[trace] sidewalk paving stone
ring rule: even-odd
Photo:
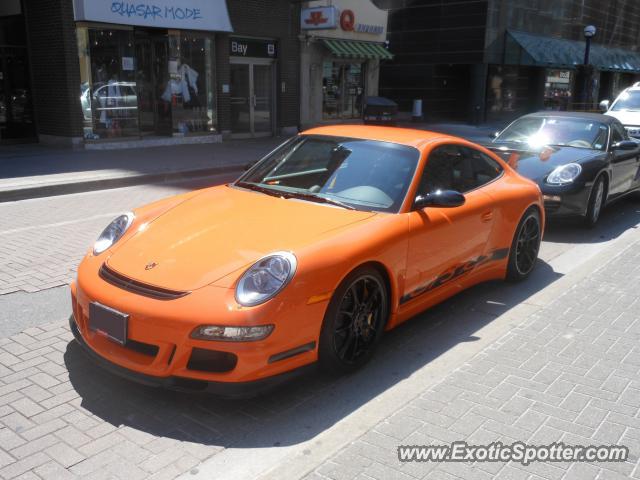
[[[409,471],[412,478],[438,479],[505,478],[575,479],[640,478],[640,364],[638,355],[640,314],[637,309],[618,310],[615,302],[603,300],[594,291],[614,293],[628,305],[634,305],[640,296],[637,286],[640,282],[640,244],[635,244],[538,312],[526,319],[471,360],[355,441],[308,473],[304,480],[353,478],[359,473],[387,478]],[[413,463],[409,467],[398,460],[396,450],[399,445],[429,445],[463,441],[473,444],[487,444],[498,440],[543,445],[559,441],[576,445],[622,444],[630,448],[630,458],[624,463],[533,463],[527,466],[516,463]],[[341,463],[340,458],[361,458],[375,460],[375,466],[364,469],[355,462]],[[445,411],[453,415],[451,423],[443,421]],[[611,353],[618,353],[617,360],[612,359]]]

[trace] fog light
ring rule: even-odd
[[[247,327],[227,326],[205,325],[196,328],[191,334],[191,338],[202,340],[217,341],[243,342],[250,341],[257,341],[266,338],[274,329],[274,325],[267,325]]]
[[[561,202],[561,196],[555,195],[544,195],[543,198],[546,203],[546,201],[553,202]]]

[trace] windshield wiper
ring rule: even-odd
[[[264,193],[272,196],[281,197],[286,197],[286,193],[282,192],[252,183],[246,182],[236,182],[235,185],[244,188],[258,192]]]
[[[345,203],[330,198],[322,197],[312,193],[294,192],[282,191],[260,186],[258,184],[246,182],[236,182],[235,185],[240,187],[274,196],[287,199],[292,198],[296,198],[319,203],[323,203],[335,205],[350,210],[355,210],[355,208]]]
[[[294,192],[288,192],[283,195],[286,198],[296,198],[311,201],[313,202],[330,204],[344,208],[350,210],[356,210],[353,206],[347,204],[340,201],[325,197],[320,196],[312,193]]]

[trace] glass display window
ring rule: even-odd
[[[546,110],[553,110],[566,111],[571,103],[573,78],[573,72],[570,70],[546,69],[544,100],[544,106]]]
[[[168,72],[169,78],[161,97],[163,101],[171,103],[173,133],[183,135],[212,132],[216,132],[215,118],[212,58],[212,42],[210,38],[193,33],[173,31],[169,36],[169,49]]]
[[[352,119],[361,118],[364,89],[364,69],[365,67],[363,63],[351,63],[331,61],[325,61],[323,64],[322,74],[323,96],[323,117],[325,120],[338,119]]]
[[[135,58],[133,42],[133,31],[104,28],[78,29],[81,75],[81,103],[85,128],[85,138],[92,140],[134,136],[138,136],[138,105],[135,72]]]
[[[81,82],[80,94],[84,123],[84,135],[87,140],[98,140],[149,135],[164,136],[180,136],[215,132],[217,123],[215,105],[213,41],[210,35],[174,30],[140,28],[108,28],[90,24],[78,26],[77,31]]]

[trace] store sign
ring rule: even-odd
[[[91,21],[139,26],[227,32],[232,31],[226,4],[226,0],[149,0],[145,1],[117,0],[74,0],[74,12],[76,21]]]
[[[355,40],[374,41],[383,42],[386,38],[386,28],[388,15],[386,11],[378,8],[371,0],[331,0],[331,6],[326,6],[327,0],[308,1],[308,8],[303,8],[301,12],[301,28],[309,36],[317,35],[326,38],[333,38]]]
[[[337,27],[337,11],[335,7],[330,6],[327,7],[304,8],[301,12],[301,30],[334,29]]]
[[[275,58],[277,57],[276,45],[274,41],[248,38],[232,37],[230,39],[230,56],[241,57]]]
[[[382,25],[376,25],[361,23],[357,23],[354,11],[349,9],[346,9],[341,12],[340,19],[340,26],[345,31],[354,31],[360,33],[367,33],[375,35],[379,35],[383,33],[385,27]]]

